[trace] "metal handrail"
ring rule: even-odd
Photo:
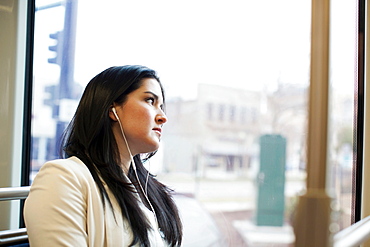
[[[14,244],[27,243],[28,241],[28,237],[26,228],[19,228],[21,229],[9,230],[4,230],[0,231],[0,246]],[[13,200],[26,199],[28,195],[30,190],[30,186],[25,186],[21,187],[10,187],[0,188],[0,201],[6,201]]]
[[[14,244],[27,243],[28,241],[28,237],[26,228],[19,228],[21,229],[11,230],[6,230],[0,231],[0,246],[5,245]]]
[[[340,247],[357,246],[363,243],[367,240],[370,239],[370,216],[367,216],[367,217],[346,228],[334,235],[333,242],[333,247]]]
[[[28,195],[30,190],[30,186],[25,186],[21,187],[10,187],[0,188],[0,201],[14,200],[23,199],[27,198]]]

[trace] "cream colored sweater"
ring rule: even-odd
[[[83,162],[76,157],[51,161],[46,163],[40,170],[35,178],[31,188],[30,193],[25,203],[24,212],[25,221],[31,247],[62,246],[71,246],[76,247],[80,246],[101,247],[128,247],[132,240],[132,231],[126,220],[121,217],[120,209],[118,204],[108,188],[106,187],[109,197],[113,205],[113,210],[106,201],[104,210],[103,206],[101,196],[98,188],[90,172]],[[161,238],[153,213],[145,207],[143,203],[139,200],[141,210],[146,214],[151,224],[153,229],[148,233],[151,246],[167,246],[166,242]]]

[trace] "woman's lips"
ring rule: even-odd
[[[161,135],[162,129],[160,128],[153,128],[154,131],[160,135]]]

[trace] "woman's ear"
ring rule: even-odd
[[[109,117],[114,121],[118,121],[119,118],[116,111],[115,107],[112,106],[109,111]]]

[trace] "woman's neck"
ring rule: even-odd
[[[120,151],[120,158],[121,162],[120,165],[122,169],[125,173],[127,176],[130,167],[131,161],[132,163],[131,158],[129,154],[125,155],[123,155]]]

